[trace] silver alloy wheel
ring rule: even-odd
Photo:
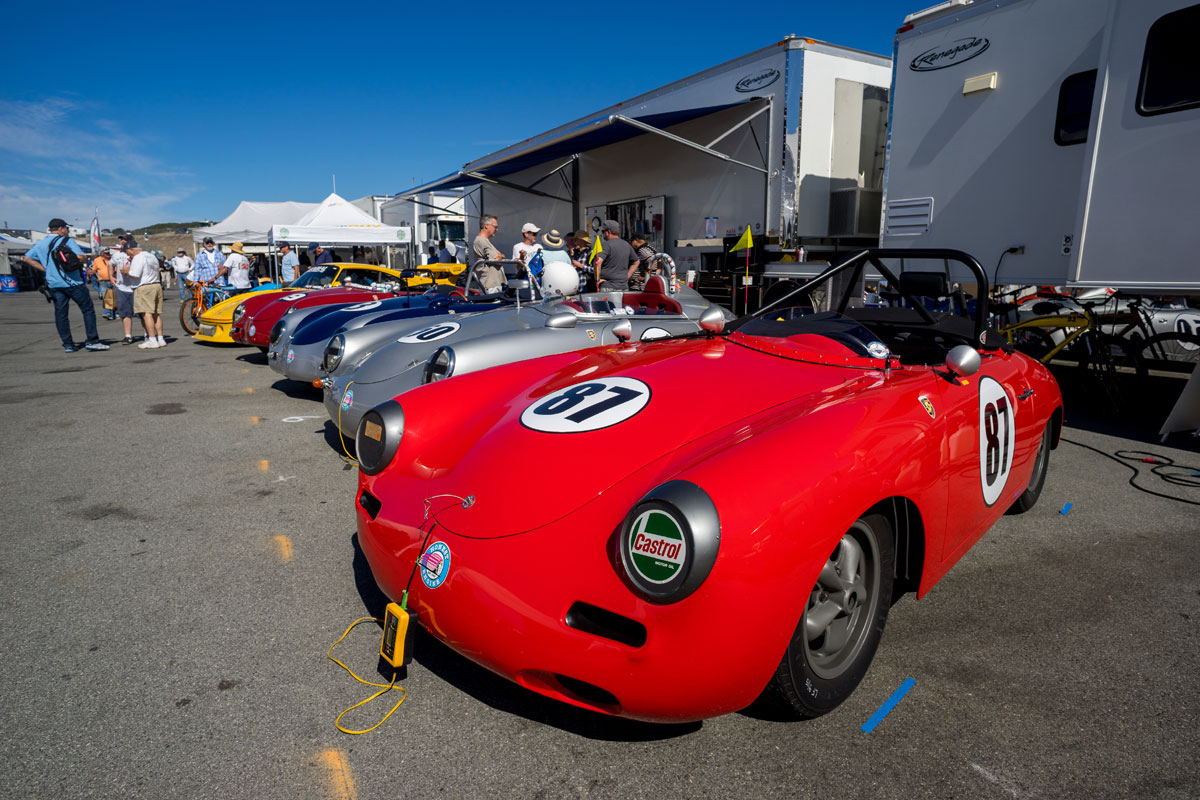
[[[804,624],[807,661],[815,674],[826,679],[836,678],[855,662],[866,641],[880,601],[879,549],[875,532],[862,520],[858,520],[841,540],[824,566],[809,598]]]

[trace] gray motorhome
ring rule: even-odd
[[[973,253],[1005,282],[1138,289],[1149,293],[1200,292],[1200,264],[1197,259],[1200,171],[1200,63],[1194,43],[1200,40],[1200,5],[1172,0],[952,0],[908,17],[896,35],[881,246],[909,248],[950,247]]]

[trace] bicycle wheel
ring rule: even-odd
[[[1143,361],[1155,369],[1190,372],[1200,360],[1200,336],[1175,332],[1154,335],[1141,343],[1139,354]]]
[[[1045,356],[1054,348],[1055,344],[1050,333],[1041,329],[1028,328],[1018,330],[1013,333],[1013,346],[1020,352],[1044,363]]]
[[[188,298],[182,305],[180,311],[180,323],[185,332],[190,335],[194,335],[198,332],[199,326],[199,314],[196,309],[196,303],[195,298]]]
[[[1147,379],[1148,371],[1139,351],[1139,343],[1104,334],[1092,334],[1084,338],[1077,348],[1080,378],[1088,397],[1094,401],[1106,404],[1111,411],[1119,413],[1130,406]]]

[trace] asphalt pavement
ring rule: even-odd
[[[1200,643],[1200,512],[1129,485],[1133,469],[1066,441],[1054,452],[1041,502],[1024,516],[1005,517],[924,599],[904,598],[893,608],[881,647],[863,684],[840,709],[813,722],[779,722],[753,709],[691,725],[656,726],[608,718],[541,698],[475,666],[425,635],[418,638],[415,661],[401,677],[407,700],[377,731],[354,737],[338,732],[334,717],[372,692],[326,658],[326,650],[356,618],[382,615],[382,599],[356,546],[353,501],[357,471],[341,457],[316,389],[278,379],[255,349],[203,345],[180,336],[177,294],[167,291],[167,348],[145,351],[116,344],[120,323],[99,321],[111,352],[63,354],[48,306],[39,294],[0,295],[0,347],[3,462],[0,561],[4,679],[0,683],[0,795],[7,797],[271,798],[480,797],[552,798],[913,797],[1011,798],[1104,797],[1191,798],[1200,796]],[[1118,423],[1069,411],[1066,439],[1104,451],[1144,450],[1200,470],[1200,446],[1188,435],[1157,443],[1155,419]],[[334,653],[365,678],[379,680],[379,627],[366,623],[350,633]],[[1131,460],[1145,489],[1200,501],[1200,489],[1170,484]],[[395,701],[388,695],[342,719],[348,727],[370,727]],[[861,727],[908,677],[916,683],[870,734]]]

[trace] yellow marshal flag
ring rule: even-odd
[[[601,238],[598,232],[595,235],[595,239],[588,257],[588,265],[590,266],[596,255],[600,253],[601,249]]]
[[[752,249],[753,245],[750,226],[748,225],[744,233],[743,234],[729,252],[734,252],[746,249]]]

